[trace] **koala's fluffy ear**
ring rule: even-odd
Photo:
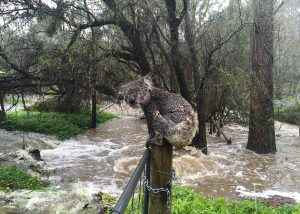
[[[144,83],[148,86],[149,90],[152,90],[153,86],[154,86],[152,80],[151,75],[153,74],[150,73],[145,76],[143,78]]]

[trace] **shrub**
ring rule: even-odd
[[[280,121],[293,124],[298,125],[300,121],[300,107],[298,104],[297,106],[283,107],[275,107],[275,119]]]

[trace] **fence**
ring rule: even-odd
[[[131,210],[126,212],[133,213],[154,214],[167,214],[171,213],[171,189],[172,181],[176,175],[172,171],[172,146],[165,141],[162,146],[152,145],[151,149],[147,148],[144,153],[140,161],[123,192],[116,205],[111,212],[113,214],[124,214],[131,199]],[[134,194],[139,182],[139,194],[136,199]]]
[[[141,185],[141,178],[143,171],[144,173],[145,178],[149,179],[149,167],[150,167],[149,163],[150,149],[146,149],[139,163],[131,177],[121,196],[118,201],[111,213],[114,214],[123,214],[125,211],[130,201],[130,199],[134,200],[134,192],[139,180]],[[148,192],[146,188],[143,188],[143,193],[144,191],[143,198],[143,213],[148,213],[148,206],[149,196]],[[141,192],[141,187],[139,190],[139,195]],[[140,204],[140,201],[137,202]],[[134,209],[131,210],[134,212]],[[135,208],[133,204],[133,208]],[[133,202],[131,203],[134,204]]]

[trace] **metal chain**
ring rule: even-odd
[[[172,176],[170,180],[167,183],[165,188],[154,188],[149,185],[149,181],[145,175],[144,178],[144,184],[148,191],[153,193],[156,194],[160,193],[161,192],[166,192],[167,196],[167,208],[169,212],[170,210],[171,206],[170,202],[171,204],[171,194],[169,189],[167,188],[170,187],[172,185],[172,181],[176,180],[176,174],[174,168],[172,173],[171,177]]]

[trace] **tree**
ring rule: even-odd
[[[300,15],[299,11],[300,7],[300,1],[282,1],[275,11],[274,23],[275,27],[274,40],[274,95],[276,99],[280,99],[285,98],[286,95],[296,95],[300,79],[299,66],[300,68],[299,56],[300,58],[300,23]]]
[[[196,1],[186,1],[188,8],[185,18],[185,23],[184,27],[185,39],[188,47],[190,68],[192,71],[194,85],[196,105],[198,116],[198,133],[193,141],[195,147],[202,150],[203,153],[207,154],[206,123],[217,110],[208,107],[210,101],[211,91],[215,91],[213,84],[217,83],[215,78],[220,76],[219,71],[223,65],[220,62],[224,60],[224,56],[222,54],[222,48],[238,33],[242,30],[244,26],[242,20],[240,9],[240,1],[231,1],[235,3],[234,12],[229,13],[225,10],[216,12],[212,12],[208,15],[206,13],[210,6],[208,6],[209,2],[202,2],[200,8],[206,8],[203,13],[199,23],[195,22],[197,16],[195,11],[196,5],[200,3]],[[206,19],[208,19],[211,25],[206,25]],[[217,105],[218,101],[216,98],[213,103]]]
[[[274,122],[273,95],[273,74],[272,70],[273,62],[273,32],[274,28],[273,19],[274,8],[273,10],[274,0],[254,0],[253,7],[254,11],[253,18],[253,25],[251,46],[252,68],[253,72],[251,77],[252,79],[252,87],[250,93],[250,104],[249,127],[249,132],[247,148],[258,153],[276,153]]]

